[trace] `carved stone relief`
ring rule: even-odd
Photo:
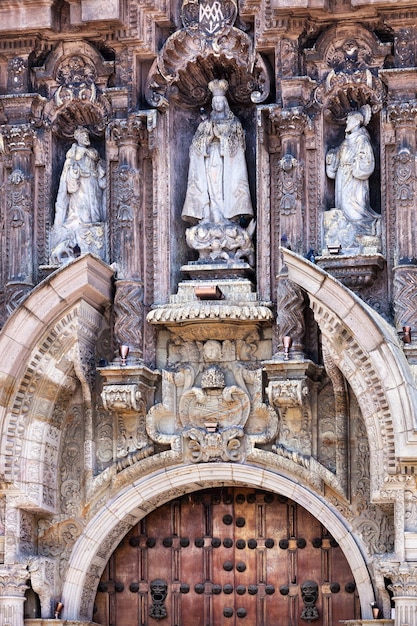
[[[262,101],[268,97],[270,81],[265,63],[260,55],[254,53],[253,45],[249,36],[234,25],[238,12],[237,3],[231,0],[221,5],[210,0],[202,0],[195,2],[184,0],[182,4],[181,17],[183,28],[177,31],[168,38],[153,65],[148,76],[147,89],[147,99],[149,103],[163,110],[171,97],[177,99],[183,104],[194,106],[203,104],[207,99],[207,78],[211,80],[224,73],[224,68],[228,68],[227,73],[231,80],[230,88],[232,101],[239,102]],[[193,71],[187,71],[192,65]],[[205,62],[210,57],[210,63]]]
[[[237,344],[230,340],[184,341],[174,335],[169,345],[168,361],[169,369],[162,370],[162,402],[151,408],[146,417],[147,433],[155,442],[183,450],[184,457],[191,462],[198,462],[219,459],[241,462],[245,459],[248,445],[270,441],[275,435],[278,424],[276,412],[262,401],[261,371],[254,359],[255,347],[255,335],[251,332]],[[243,360],[235,362],[237,348]]]
[[[48,57],[44,66],[35,68],[36,84],[41,91],[47,90],[49,99],[45,105],[40,116],[47,127],[51,127],[55,133],[61,137],[72,137],[75,129],[79,126],[88,126],[97,136],[101,136],[111,116],[111,103],[103,93],[108,81],[109,77],[114,71],[113,63],[105,63],[95,48],[81,41],[78,46],[69,42],[59,44],[54,51]]]

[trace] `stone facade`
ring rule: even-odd
[[[417,606],[417,438],[417,223],[416,219],[417,3],[411,1],[363,0],[196,0],[2,0],[0,7],[0,424],[0,621],[3,626],[94,623],[94,601],[102,572],[121,539],[148,513],[177,496],[222,484],[253,486],[292,498],[325,526],[343,550],[354,577],[364,624],[373,619],[371,605],[376,603],[385,623],[414,626]],[[231,199],[202,218],[195,204],[186,210],[191,186],[202,182],[199,160],[209,155],[214,173],[220,162]],[[357,178],[342,154],[349,146],[348,118],[356,117],[358,134],[366,144],[373,167]],[[355,216],[344,201],[355,196],[357,180],[368,197]],[[209,174],[195,197],[210,196],[215,184]],[[348,186],[340,197],[341,164],[349,170]],[[245,185],[245,210],[231,212]]]

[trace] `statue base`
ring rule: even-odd
[[[365,255],[358,254],[354,255],[328,255],[315,258],[315,263],[320,267],[339,280],[345,286],[355,291],[372,286],[385,265],[385,258],[380,254],[375,254]]]
[[[195,261],[181,267],[181,271],[192,279],[201,280],[248,279],[253,281],[255,277],[255,273],[252,267],[247,262],[211,262]]]
[[[340,209],[333,208],[323,213],[324,247],[322,253],[323,256],[340,254],[343,255],[375,255],[381,252],[380,219],[375,219],[367,230],[373,230],[374,233],[369,232],[364,232],[365,228],[363,224],[358,224],[348,221]]]
[[[80,223],[69,226],[53,227],[51,234],[51,256],[50,254],[51,265],[59,266],[66,263],[83,254],[87,253],[91,253],[106,261],[107,257],[106,223],[102,222],[88,224]]]
[[[213,263],[238,264],[246,262],[252,268],[255,262],[255,256],[254,247],[252,239],[256,224],[255,220],[252,219],[247,228],[243,228],[239,223],[229,220],[225,220],[218,222],[202,221],[186,230],[186,241],[188,246],[199,253],[199,263]]]

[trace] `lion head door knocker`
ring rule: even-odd
[[[149,615],[153,618],[159,620],[167,617],[167,611],[164,603],[167,595],[167,582],[161,579],[156,579],[150,582],[150,590],[152,601],[149,611]]]
[[[304,582],[301,586],[301,593],[304,606],[300,617],[304,620],[310,622],[319,619],[319,614],[318,610],[315,605],[317,601],[318,597],[318,586],[316,582],[309,580]]]

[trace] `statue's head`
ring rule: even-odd
[[[74,132],[74,138],[79,144],[87,146],[91,144],[90,143],[89,134],[87,129],[83,127],[77,127],[77,128]]]
[[[348,114],[346,124],[346,132],[349,132],[356,128],[364,124],[364,118],[361,112],[359,111],[353,111]]]
[[[225,95],[229,87],[228,82],[224,79],[217,79],[209,82],[208,87],[212,94],[212,109],[215,116],[222,117],[228,117],[230,110],[226,95]]]

